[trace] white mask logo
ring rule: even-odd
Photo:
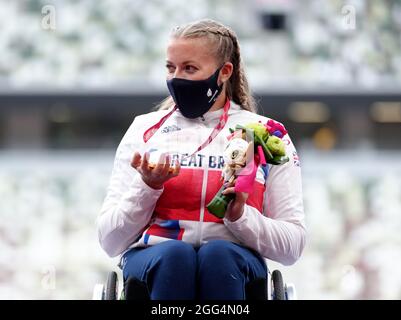
[[[207,92],[207,95],[208,97],[212,96],[212,92],[210,88],[209,89]]]

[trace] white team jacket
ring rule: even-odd
[[[208,137],[218,122],[223,109],[206,113],[203,118],[187,119],[177,110],[172,115],[146,144],[143,141],[143,132],[162,118],[170,110],[161,110],[136,117],[126,133],[117,149],[112,173],[106,196],[97,223],[100,244],[110,257],[125,253],[130,247],[147,246],[173,239],[185,241],[195,246],[199,246],[213,239],[223,239],[242,244],[259,252],[263,257],[279,262],[284,265],[291,265],[299,258],[305,245],[306,233],[304,219],[300,163],[297,153],[288,134],[283,138],[290,161],[281,166],[269,165],[269,171],[259,167],[254,187],[254,192],[250,194],[242,216],[232,223],[226,219],[218,219],[207,211],[206,206],[223,184],[219,180],[224,163],[223,153],[230,127],[234,128],[236,124],[244,125],[250,122],[267,122],[268,118],[242,109],[231,101],[228,120],[224,128],[210,144],[192,157],[181,159],[182,154],[191,155]],[[135,150],[142,154],[146,150],[150,151],[155,150],[168,152],[181,162],[180,174],[166,182],[163,189],[155,190],[146,185],[137,171],[129,166]]]

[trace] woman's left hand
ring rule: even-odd
[[[248,193],[242,192],[235,192],[235,188],[233,185],[232,187],[228,187],[221,193],[226,194],[235,194],[235,198],[229,203],[225,214],[225,218],[232,222],[238,220],[242,215],[244,211],[244,207],[246,202],[249,195]]]

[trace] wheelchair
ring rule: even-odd
[[[271,272],[268,270],[267,279],[263,278],[257,279],[247,284],[245,289],[246,295],[246,300],[296,300],[297,296],[294,284],[290,283],[285,283],[283,280],[282,273],[277,269]],[[133,278],[128,278],[123,285],[122,290],[119,290],[119,284],[117,272],[111,270],[108,274],[105,284],[96,284],[93,291],[92,300],[130,300],[145,301],[150,299],[147,287],[144,283]]]

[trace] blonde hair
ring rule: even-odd
[[[247,78],[245,74],[241,59],[240,50],[238,39],[234,31],[228,27],[220,23],[210,19],[204,19],[181,26],[175,27],[171,33],[171,37],[176,38],[195,38],[206,37],[209,41],[212,49],[212,53],[216,57],[218,64],[221,65],[225,62],[231,62],[233,65],[233,72],[229,80],[226,84],[226,93],[228,98],[233,101],[244,109],[256,113],[257,109],[256,103],[250,91]],[[161,110],[170,108],[175,104],[171,96],[169,96],[160,103],[155,109]]]

